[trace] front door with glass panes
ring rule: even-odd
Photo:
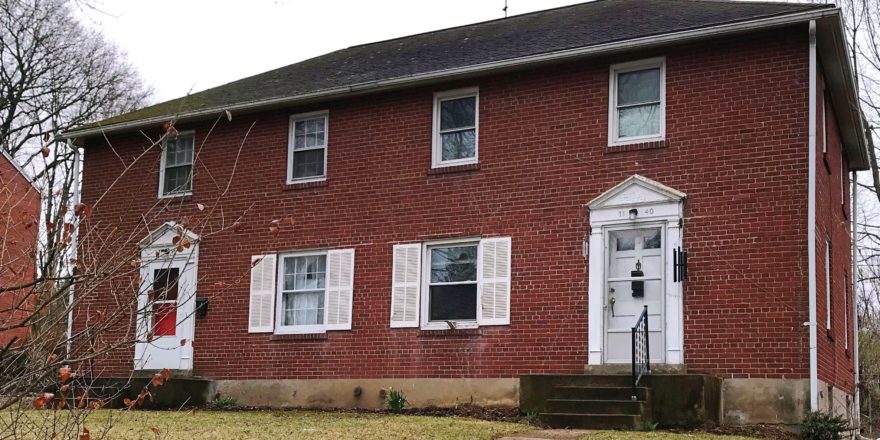
[[[149,263],[142,269],[142,283],[140,292],[139,313],[140,334],[136,349],[136,368],[145,370],[168,369],[192,369],[191,344],[194,329],[195,273],[192,269],[193,264],[184,259],[168,259]]]
[[[477,326],[477,304],[478,288],[477,275],[478,243],[454,243],[448,244],[428,246],[426,251],[428,263],[427,286],[427,301],[423,301],[427,308],[426,312],[427,322],[423,322],[423,326],[438,328],[459,328]]]
[[[607,264],[605,320],[606,326],[605,331],[606,363],[630,363],[632,356],[631,330],[647,305],[648,311],[650,358],[652,362],[664,362],[663,355],[665,351],[663,334],[664,322],[663,318],[664,304],[664,259],[663,226],[608,230],[606,234],[609,258]]]

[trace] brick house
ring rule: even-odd
[[[551,407],[552,392],[570,386],[628,387],[634,349],[631,329],[646,309],[653,404],[639,392],[637,413],[674,426],[675,416],[655,407],[664,397],[662,377],[693,382],[702,417],[721,423],[795,423],[810,408],[853,413],[856,363],[853,327],[850,173],[868,168],[866,142],[837,7],[821,5],[684,0],[604,0],[352,47],[74,130],[63,136],[85,149],[83,201],[93,205],[92,224],[140,237],[142,290],[173,291],[159,301],[141,294],[140,344],[109,356],[104,375],[171,367],[211,380],[217,391],[244,404],[283,406],[381,406],[383,387],[402,388],[413,405],[519,405],[557,416],[579,412]],[[241,219],[204,218],[204,209],[218,204]],[[178,134],[149,150],[172,120]],[[91,309],[110,302],[110,292],[84,302]],[[138,213],[155,211],[165,209],[146,225]],[[194,246],[174,250],[181,236]],[[179,224],[181,214],[199,227]],[[206,313],[194,313],[197,297]]]
[[[28,328],[21,325],[22,319],[30,315],[21,292],[27,289],[16,289],[15,286],[22,286],[34,280],[37,266],[35,252],[37,243],[38,221],[41,208],[41,199],[39,191],[33,186],[32,182],[9,154],[0,148],[0,239],[0,288],[13,289],[8,291],[0,291],[0,350],[10,344],[21,342],[28,334]]]

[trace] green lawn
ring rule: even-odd
[[[326,440],[349,439],[391,439],[395,440],[412,439],[459,439],[464,440],[493,439],[508,434],[530,430],[528,425],[513,423],[503,423],[463,418],[443,417],[405,416],[359,413],[332,413],[301,411],[136,411],[100,410],[90,416],[85,424],[91,434],[91,439],[150,440],[163,439],[264,440],[305,439]],[[20,431],[15,438],[43,438],[47,434],[27,435]],[[47,412],[38,412],[27,411],[27,416],[33,420],[34,416],[45,417]],[[152,431],[154,427],[158,430],[158,435]],[[37,424],[47,423],[43,420]]]
[[[257,440],[307,439],[321,440],[352,439],[380,439],[403,440],[436,439],[488,440],[534,430],[531,426],[517,423],[495,422],[455,417],[403,416],[385,414],[296,411],[139,411],[99,410],[89,417],[85,425],[91,433],[91,439],[158,440],[172,439]],[[581,440],[748,440],[744,437],[717,436],[706,434],[676,434],[661,432],[646,433],[636,432],[609,432],[590,433]],[[20,423],[15,438],[45,438],[52,435],[44,432],[38,434],[27,429],[28,425],[46,428],[54,417],[63,418],[64,411],[26,411],[22,415],[32,423]]]

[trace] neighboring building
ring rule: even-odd
[[[83,202],[94,206],[91,237],[139,237],[142,260],[142,307],[155,315],[139,317],[141,343],[102,362],[102,374],[125,376],[134,368],[186,370],[213,381],[220,393],[247,405],[308,406],[379,406],[381,388],[403,389],[412,405],[516,405],[534,395],[530,374],[578,375],[631,370],[631,329],[647,305],[653,381],[664,371],[705,381],[700,395],[711,420],[727,423],[795,423],[810,408],[853,413],[854,381],[850,171],[868,169],[866,141],[838,9],[830,5],[681,0],[605,0],[352,47],[74,130],[64,135],[85,149]],[[109,286],[78,308],[74,324],[82,326],[86,310],[114,304]],[[172,118],[179,133],[158,148],[148,149]],[[195,315],[194,295],[208,303],[205,315]],[[675,257],[687,250],[687,276]]]
[[[8,345],[23,341],[28,335],[29,326],[23,326],[22,322],[31,315],[30,304],[26,296],[30,289],[16,287],[25,286],[35,279],[38,224],[41,206],[40,193],[13,159],[0,148],[0,350]]]

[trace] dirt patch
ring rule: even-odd
[[[799,440],[800,436],[789,428],[778,425],[771,425],[760,424],[756,425],[732,426],[724,426],[706,430],[695,431],[719,435],[737,436],[750,437],[771,440]],[[696,432],[694,431],[679,431],[682,432]]]

